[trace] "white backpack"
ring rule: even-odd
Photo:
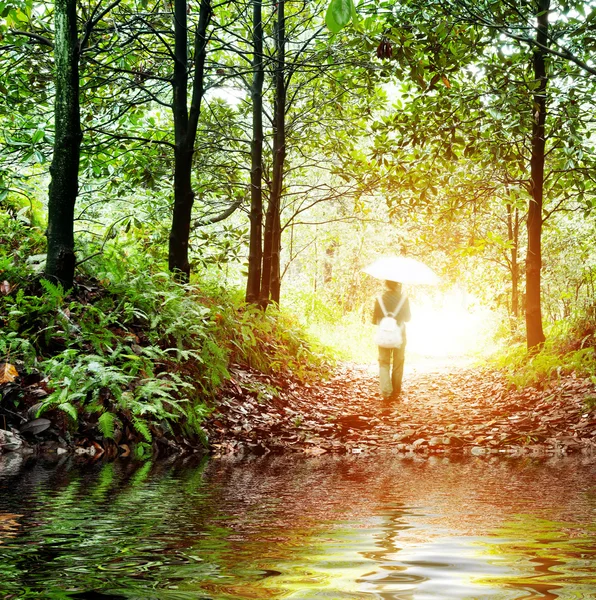
[[[402,295],[401,299],[396,308],[393,312],[389,313],[386,311],[381,295],[377,299],[384,315],[378,326],[374,341],[379,347],[386,348],[400,348],[403,343],[403,336],[402,329],[395,318],[399,313],[406,299],[406,295]]]

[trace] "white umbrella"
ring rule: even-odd
[[[418,260],[408,257],[398,256],[382,257],[365,268],[364,272],[378,279],[394,281],[409,284],[425,284],[434,285],[438,283],[439,279],[437,275],[427,266]]]

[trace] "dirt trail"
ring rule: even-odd
[[[385,451],[404,453],[467,453],[477,455],[497,453],[544,455],[558,453],[581,452],[596,456],[596,410],[587,408],[587,399],[596,398],[596,386],[589,380],[568,376],[546,385],[543,389],[529,388],[519,391],[510,389],[501,375],[489,370],[472,366],[464,359],[458,361],[430,360],[406,369],[403,394],[397,402],[383,402],[378,392],[376,365],[341,364],[328,381],[302,386],[289,379],[272,378],[239,368],[233,370],[233,379],[226,388],[217,409],[207,424],[211,444],[216,453],[224,454],[234,452],[301,452],[309,454],[378,452]],[[273,394],[272,385],[280,389],[279,395]]]

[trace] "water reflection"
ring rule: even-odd
[[[238,461],[151,463],[124,462],[81,466],[72,460],[15,464],[0,457],[0,598],[278,599],[349,599],[596,598],[596,465],[584,459],[562,459],[540,462],[528,459],[422,460],[362,456],[313,458],[277,457]]]

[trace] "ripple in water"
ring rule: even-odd
[[[198,599],[407,599],[596,599],[596,462],[573,458],[540,461],[529,459],[418,460],[393,457],[280,457],[202,462],[78,464],[71,460],[23,463],[19,456],[0,457],[0,599],[48,598],[175,600]]]

